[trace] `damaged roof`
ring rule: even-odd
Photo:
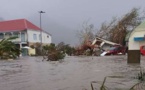
[[[107,44],[114,45],[121,45],[116,43],[100,38],[98,37],[96,37],[92,44],[93,45],[98,41],[103,42]]]

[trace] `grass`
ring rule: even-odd
[[[138,79],[139,82],[132,86],[129,90],[145,90],[145,74],[144,69],[140,68],[140,70],[136,78],[134,79]],[[96,89],[93,87],[93,83],[97,83],[101,85],[99,88],[99,90],[108,90],[110,89],[106,86],[105,85],[105,84],[107,80],[107,78],[124,78],[121,76],[106,76],[103,81],[104,82],[100,83],[96,81],[92,81],[91,84],[91,89],[94,90]],[[121,89],[119,90],[124,90],[122,89]],[[117,83],[117,82],[116,81],[116,83]]]
[[[140,72],[139,72],[137,77],[135,78],[139,80],[139,82],[134,85],[129,89],[131,90],[145,90],[145,84],[144,86],[145,82],[145,74],[144,69],[140,68]],[[137,89],[135,89],[135,88],[136,88]]]
[[[108,77],[109,78],[124,78],[121,76],[106,76],[103,81],[102,84],[98,83],[100,82],[92,81],[91,84],[91,89],[94,90],[95,90],[93,86],[93,83],[97,83],[101,85],[100,89],[101,90],[109,90],[109,89],[106,85],[105,87],[105,83]]]

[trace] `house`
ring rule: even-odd
[[[111,46],[117,45],[121,45],[116,43],[115,43],[101,38],[97,37],[93,40],[92,45],[96,45],[104,50],[108,50]]]
[[[0,40],[13,36],[18,36],[18,38],[12,41],[17,45],[17,46],[21,48],[25,46],[30,46],[35,44],[36,43],[42,43],[42,45],[50,44],[52,42],[51,39],[51,35],[47,32],[43,30],[29,21],[25,19],[17,19],[17,20],[1,21],[0,24]]]
[[[140,63],[140,47],[143,45],[145,45],[145,22],[142,23],[133,30],[130,35],[128,45],[129,46],[128,49],[128,63]]]

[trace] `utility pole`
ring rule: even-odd
[[[41,28],[40,32],[40,36],[39,39],[40,37],[41,48],[42,50],[42,28],[41,23],[42,25],[41,18],[41,14],[46,13],[43,11],[39,11],[40,17],[40,30]]]

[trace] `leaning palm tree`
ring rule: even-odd
[[[17,38],[18,37],[9,37],[11,38],[3,39],[0,41],[0,58],[3,59],[14,58],[18,57],[20,53],[20,49],[16,47],[16,45],[11,41],[13,40]]]

